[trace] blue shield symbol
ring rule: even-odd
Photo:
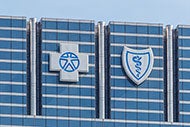
[[[138,85],[142,83],[149,75],[150,74],[153,67],[154,59],[153,53],[151,48],[140,50],[131,49],[127,47],[124,47],[123,53],[122,56],[122,63],[125,71],[130,79]]]

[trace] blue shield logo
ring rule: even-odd
[[[138,85],[142,83],[145,79],[146,80],[149,75],[150,74],[153,67],[154,59],[153,53],[151,48],[141,50],[137,50],[126,47],[125,46],[122,55],[122,62],[124,69],[128,76],[132,81]]]

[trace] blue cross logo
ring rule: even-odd
[[[77,55],[71,52],[66,52],[62,54],[59,59],[59,64],[62,69],[63,70],[67,72],[73,72],[78,69],[78,68],[80,64],[80,63],[79,59]]]
[[[78,44],[66,43],[61,43],[60,46],[60,53],[54,52],[50,53],[50,67],[49,65],[50,71],[59,71],[60,73],[60,81],[69,82],[78,82],[79,80],[79,72],[86,73],[88,72],[89,65],[88,64],[88,55],[85,53],[80,53],[78,50]]]

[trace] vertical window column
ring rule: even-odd
[[[173,102],[174,106],[173,104],[173,109],[174,117],[173,115],[174,122],[179,122],[179,77],[178,72],[179,68],[178,63],[178,40],[177,42],[178,38],[178,34],[176,29],[174,30],[173,31],[173,62],[174,60],[173,65],[173,81],[174,79],[173,84],[174,84],[173,87],[173,98],[174,98]]]

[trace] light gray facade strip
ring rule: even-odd
[[[93,96],[81,96],[67,95],[60,95],[48,94],[44,94],[41,96],[46,97],[59,98],[67,98],[80,99],[88,99],[93,100],[96,98]]]
[[[21,93],[9,92],[0,92],[0,95],[4,95],[13,96],[26,96],[26,93]]]
[[[26,50],[22,49],[4,49],[0,48],[0,51],[9,52],[26,52]]]
[[[71,109],[76,110],[95,110],[95,108],[89,107],[83,107],[69,106],[65,106],[51,105],[43,105],[43,108],[47,108],[60,109],[69,109],[73,110]]]
[[[111,89],[116,90],[126,90],[139,91],[150,91],[154,92],[152,91],[159,92],[163,92],[163,89],[159,89],[147,88],[140,88],[136,87],[138,88],[128,87],[111,87]]]
[[[126,33],[110,33],[111,35],[115,35],[118,36],[116,35],[121,36],[129,36],[142,37],[150,37],[159,38],[163,38],[163,35],[158,35],[154,34],[156,35],[152,34],[140,34]]]
[[[148,124],[153,125],[151,124],[162,125],[169,125],[173,126],[171,125],[182,126],[190,126],[190,123],[185,122],[181,123],[183,122],[172,122],[174,123],[169,122],[157,121],[153,121],[137,120],[130,120],[114,119],[104,119],[88,118],[83,118],[71,117],[67,117],[51,116],[38,116],[22,115],[6,114],[0,114],[1,117],[5,117],[20,118],[35,118],[42,119],[57,120],[68,120],[83,121],[91,121],[104,122],[108,122],[123,123],[133,123],[137,124],[135,123],[142,124]]]
[[[179,101],[180,104],[185,104],[189,105],[190,103],[190,101]]]
[[[35,127],[33,126],[23,126],[11,125],[0,125],[2,127]]]
[[[179,60],[188,61],[190,61],[190,58],[180,57]]]
[[[112,108],[111,111],[120,112],[132,112],[136,113],[134,112],[139,113],[155,113],[162,114],[165,112],[158,110],[147,110],[133,109],[124,109]]]
[[[137,45],[135,44],[125,44],[115,43],[111,43],[111,46],[117,46],[121,47],[125,46],[130,47],[137,47]],[[163,49],[163,46],[159,45],[146,45],[138,44],[138,47],[146,48],[150,47],[151,48],[159,48]]]
[[[42,51],[42,53],[46,54],[50,54],[54,51]],[[87,55],[91,56],[95,56],[95,53],[84,53]]]
[[[1,81],[0,84],[5,84],[18,85],[26,85],[26,82],[15,82],[5,81]]]
[[[105,50],[104,35],[104,31],[105,23],[103,22],[99,22],[98,25],[98,35],[99,39],[98,37],[99,48],[98,46],[99,50],[99,76],[98,74],[99,78],[99,118],[101,119],[105,119],[105,79],[104,81],[105,77],[105,53],[104,48]]]
[[[111,78],[116,79],[128,79],[128,77],[126,76],[119,76],[111,75]],[[154,81],[163,81],[163,78],[158,78],[150,77],[145,80]],[[189,81],[190,81],[190,80],[189,79]]]
[[[18,107],[26,107],[26,104],[22,104],[10,103],[0,103],[0,106],[5,106]]]
[[[112,96],[111,100],[120,101],[127,101],[140,102],[145,102],[149,103],[150,102],[161,103],[165,102],[163,100],[153,99],[145,99],[131,98],[113,98]]]
[[[146,23],[134,22],[124,22],[114,21],[110,21],[109,25],[110,24],[119,25],[128,25],[137,26],[135,25],[142,26],[154,26],[163,27],[163,24],[150,23]]]
[[[173,110],[173,40],[172,42],[173,37],[172,33],[173,27],[170,25],[169,24],[166,28],[166,35],[167,43],[166,41],[167,45],[166,43],[167,47],[167,116],[168,122],[173,122],[173,113],[174,115]]]
[[[12,40],[14,44],[14,41],[25,42],[26,42],[26,39],[20,38],[0,38],[0,41],[11,41],[12,43]]]
[[[47,40],[43,39],[42,42],[43,43],[58,43],[56,44],[65,43],[75,44],[86,45],[95,45],[95,42],[86,42],[72,41],[67,41],[53,40]]]
[[[190,47],[185,47],[179,46],[179,49],[182,50],[190,50]]]
[[[30,111],[32,116],[33,114],[35,117],[36,113],[36,20],[37,19],[33,18],[32,19],[31,18],[29,22],[30,24],[30,67],[31,77],[30,88],[31,95],[30,98],[31,96],[30,100],[31,98],[30,102],[31,100],[30,104],[31,102],[30,108],[31,106]]]
[[[190,90],[179,90],[180,93],[185,93],[189,94],[190,92]]]
[[[178,36],[178,39],[190,39],[190,36]]]
[[[189,115],[190,117],[190,112],[181,112],[178,114],[185,115]]]
[[[189,84],[190,80],[190,79],[179,79],[179,82],[188,82]]]
[[[54,72],[55,73],[42,72],[43,75],[48,76],[59,76],[59,74]],[[85,74],[80,74],[79,77],[86,77],[95,78],[95,75]]]
[[[117,54],[111,54],[111,57],[121,57],[123,55]],[[154,56],[154,59],[163,59],[163,57],[161,56]]]
[[[111,65],[111,68],[122,68],[122,66],[120,65]],[[153,67],[153,70],[163,70],[163,67]]]
[[[45,21],[49,21],[62,22],[75,22],[79,23],[77,22],[86,23],[95,23],[95,21],[93,20],[83,20],[75,19],[71,19],[57,18],[41,18],[41,20]]]
[[[188,72],[190,72],[190,68],[179,68],[179,71]]]
[[[26,28],[14,27],[0,27],[0,30],[12,30],[10,31],[15,30],[22,31],[26,31]]]
[[[4,73],[13,74],[26,74],[26,71],[18,71],[6,70],[0,70],[0,73]]]
[[[54,84],[44,83],[41,85],[46,86],[58,87],[62,87],[73,88],[84,88],[95,89],[95,86],[85,85],[71,84],[73,85],[68,84],[70,85],[60,84]]]
[[[190,28],[190,25],[184,25],[180,24],[176,27],[179,28]]]
[[[66,30],[61,30],[47,29],[42,29],[42,32],[49,32],[62,33],[70,33],[83,34],[93,34],[96,32],[92,31],[83,31],[77,30],[79,31],[75,30],[68,30],[70,31]]]
[[[23,63],[21,64],[26,63],[26,60],[12,60],[4,59],[0,59],[0,63],[1,62],[14,63]]]
[[[15,19],[26,20],[26,17],[22,16],[5,16],[1,15],[0,18],[3,19]]]

